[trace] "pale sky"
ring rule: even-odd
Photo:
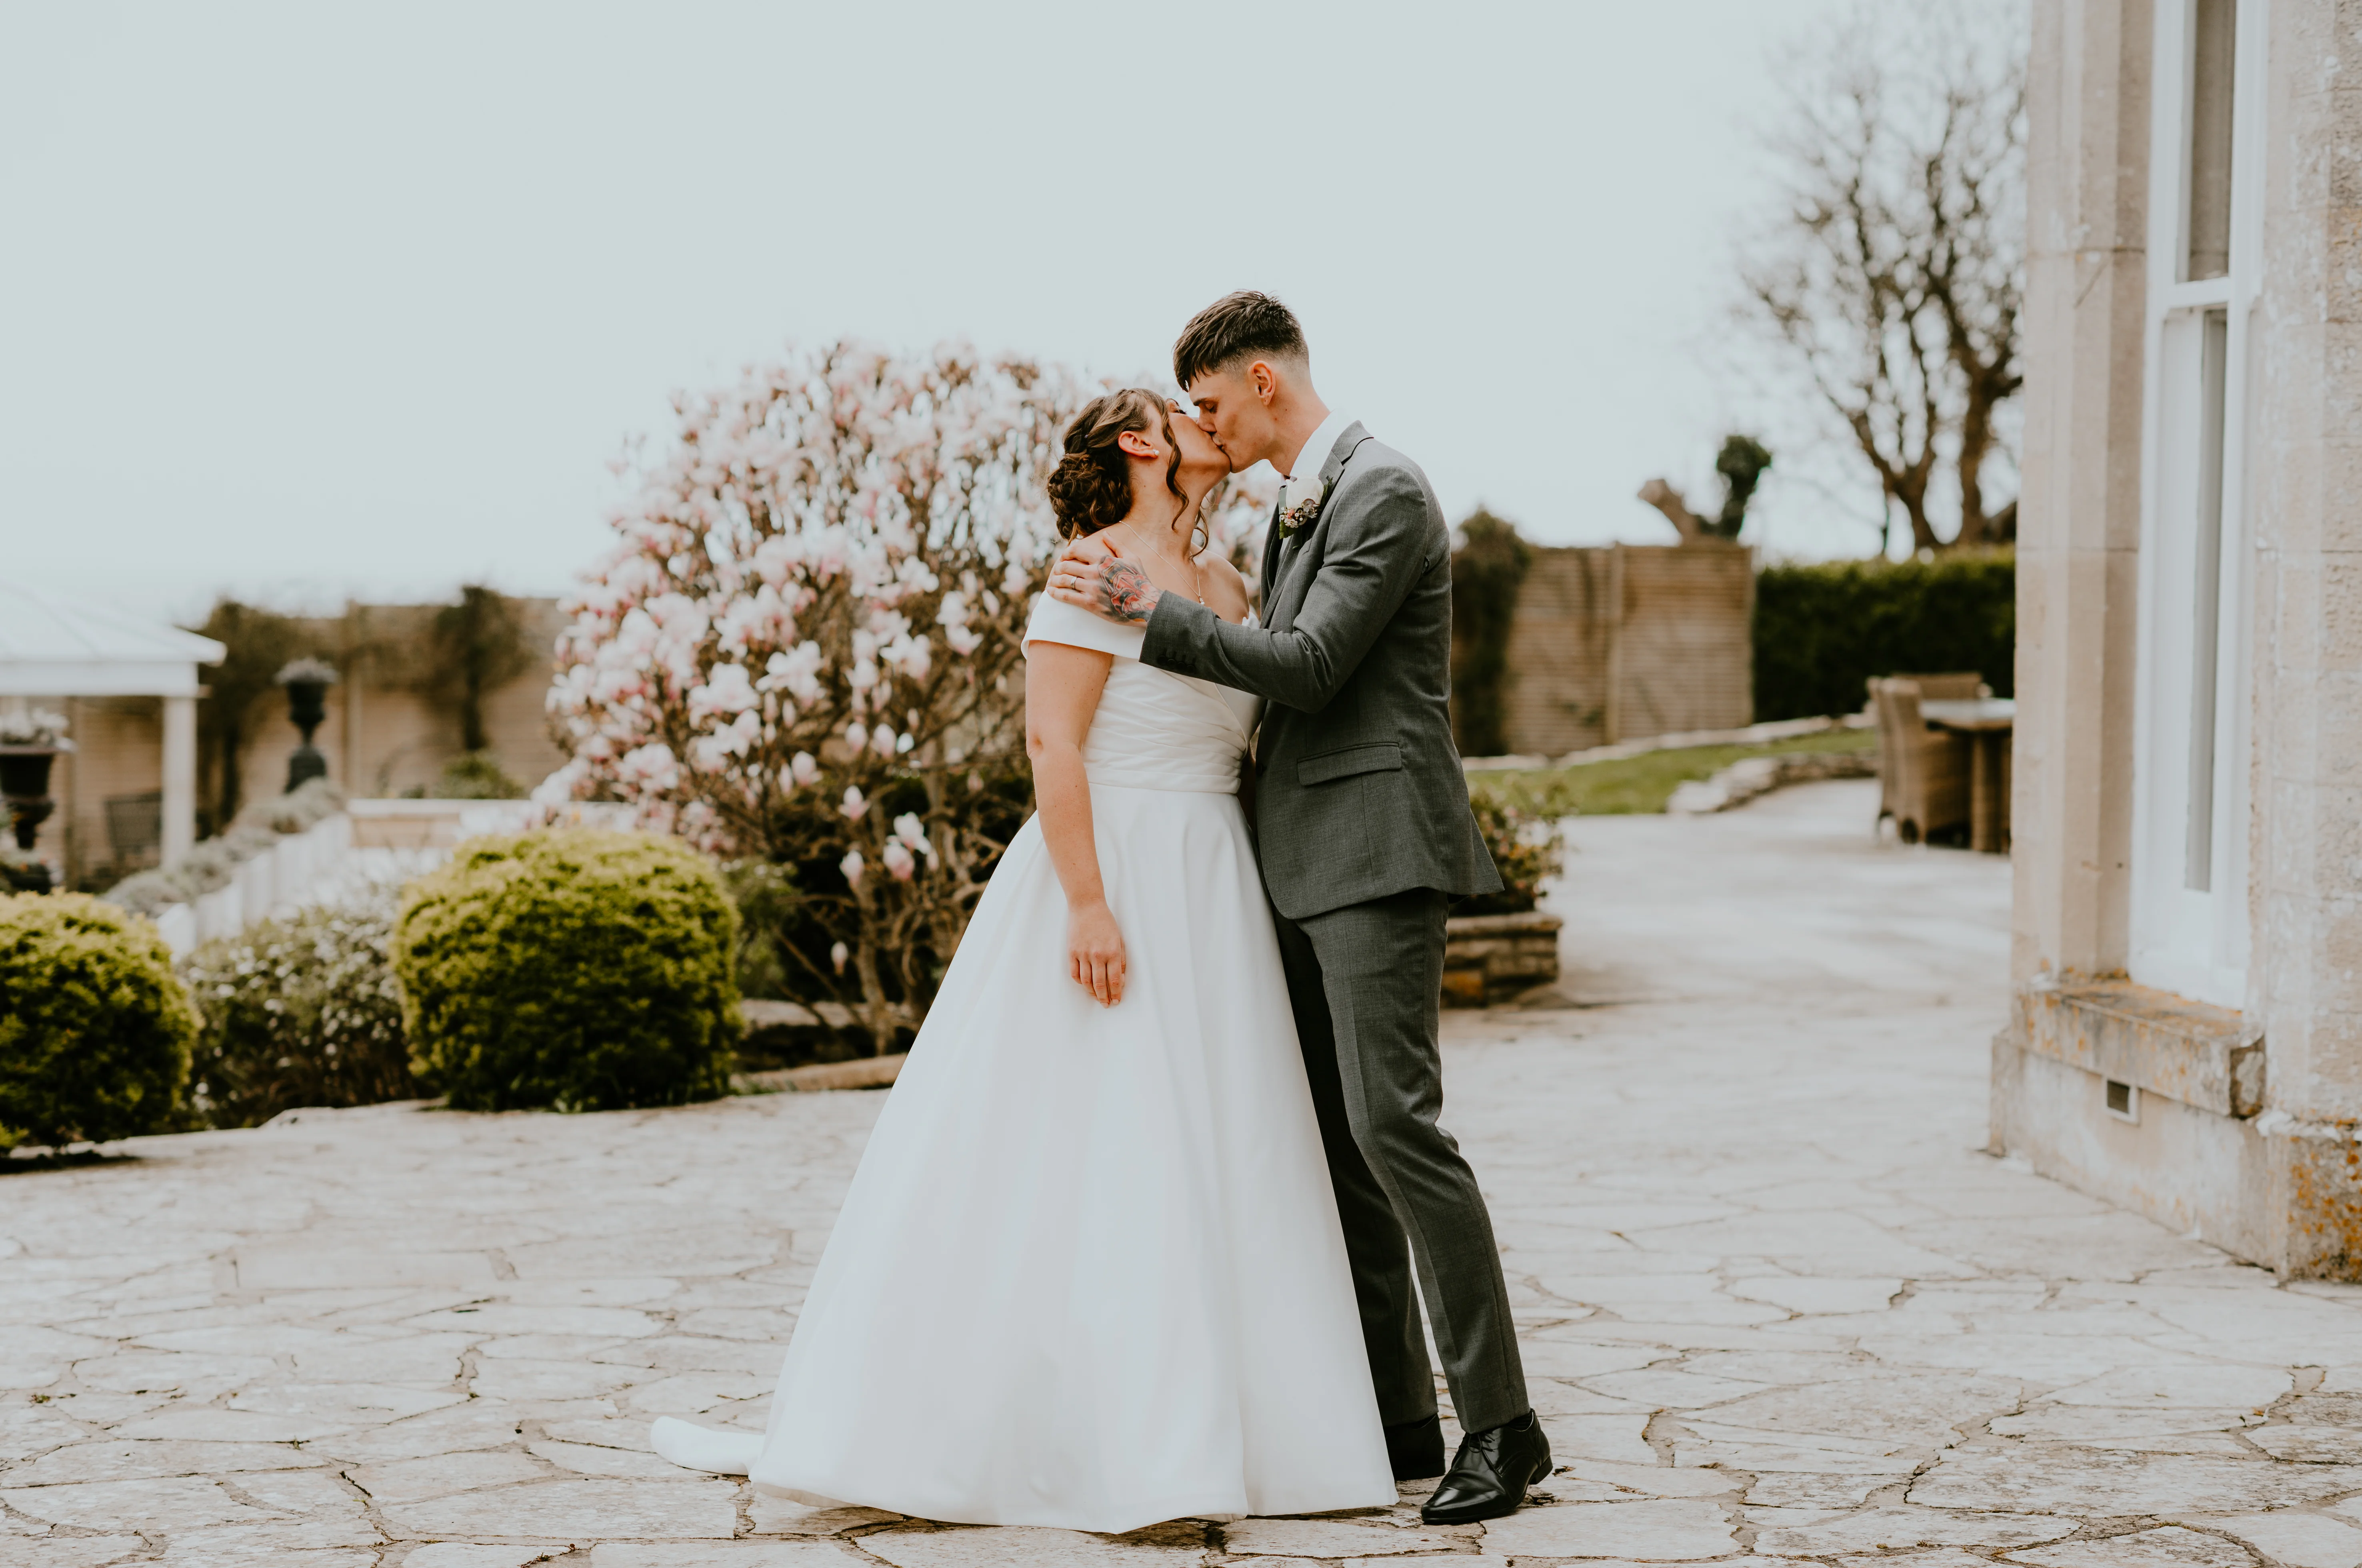
[[[1110,373],[1168,372],[1171,337],[1195,308],[1242,285],[1277,293],[1304,318],[1322,392],[1426,466],[1454,520],[1483,502],[1543,543],[1671,542],[1672,531],[1632,492],[1661,472],[1711,503],[1711,456],[1747,403],[1710,370],[1727,330],[1734,237],[1764,188],[1748,131],[1774,111],[1776,48],[1843,0],[1687,0],[1223,6],[762,4],[53,5],[0,2],[0,572],[158,614],[193,618],[219,592],[291,608],[439,596],[471,580],[522,592],[560,592],[605,546],[610,459],[632,434],[664,432],[668,390],[717,383],[788,342],[853,334],[915,348],[952,336]],[[1790,480],[1773,471],[1750,536],[1781,555],[1858,555],[1874,547],[1874,502]]]

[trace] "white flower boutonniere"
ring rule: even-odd
[[[1283,482],[1280,521],[1282,536],[1286,537],[1316,521],[1333,487],[1333,480],[1324,482],[1314,474],[1301,479],[1290,479]]]

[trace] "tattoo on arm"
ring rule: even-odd
[[[1101,563],[1094,583],[1095,596],[1099,602],[1096,607],[1107,617],[1128,623],[1144,623],[1150,617],[1161,597],[1161,591],[1138,565],[1119,558],[1111,558]]]

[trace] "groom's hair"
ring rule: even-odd
[[[1275,297],[1252,291],[1236,291],[1203,309],[1187,323],[1175,344],[1174,367],[1176,382],[1185,390],[1200,376],[1229,370],[1243,360],[1287,359],[1308,364],[1308,349],[1299,323],[1291,311]]]

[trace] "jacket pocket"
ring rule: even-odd
[[[1352,746],[1300,759],[1297,765],[1297,778],[1300,785],[1311,785],[1362,774],[1404,768],[1401,745],[1389,742]]]

